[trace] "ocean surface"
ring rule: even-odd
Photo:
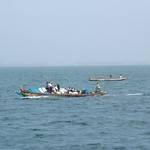
[[[0,150],[102,150],[150,150],[150,65],[146,66],[108,66],[60,67],[0,67]],[[102,96],[75,98],[36,98],[32,99],[22,98],[13,91],[22,87],[27,88],[40,87],[44,87],[47,80],[66,88],[71,87],[82,89],[86,88],[90,91],[95,90],[96,81],[88,81],[88,77],[95,77],[100,76],[109,77],[110,73],[113,77],[117,77],[121,74],[128,77],[128,80],[120,81],[111,81],[99,82],[101,86],[101,90],[107,91],[106,95]]]

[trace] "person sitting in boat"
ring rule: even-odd
[[[69,94],[74,92],[74,88],[69,87],[67,90],[68,95]]]
[[[52,83],[47,81],[46,84],[46,90],[50,93],[52,93],[53,89],[52,86],[54,85]]]
[[[53,93],[57,93],[58,91],[57,85],[54,85],[52,88]]]
[[[122,75],[120,73],[120,78],[122,78]]]
[[[100,84],[98,83],[97,82],[95,92],[100,92]]]
[[[52,83],[48,81],[46,81],[46,88],[53,86],[52,85]]]

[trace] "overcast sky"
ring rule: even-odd
[[[150,0],[0,0],[0,65],[90,65],[113,64],[150,64]]]

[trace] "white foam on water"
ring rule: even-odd
[[[144,93],[133,93],[129,94],[125,94],[128,96],[137,96],[144,95]]]
[[[44,98],[48,98],[50,96],[29,96],[27,97],[22,97],[22,99],[35,99]]]

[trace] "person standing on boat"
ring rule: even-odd
[[[122,75],[120,73],[120,78],[122,78]]]
[[[100,84],[98,83],[97,82],[95,92],[100,92]]]
[[[58,92],[60,90],[60,86],[61,85],[57,84]]]

